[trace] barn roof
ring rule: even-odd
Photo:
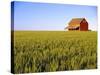
[[[79,25],[83,19],[86,19],[84,18],[73,18],[69,23],[69,25],[74,26],[72,25],[76,26],[74,25]]]
[[[80,27],[78,26],[67,26],[69,27],[65,27],[65,29],[75,29]]]

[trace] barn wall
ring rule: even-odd
[[[88,31],[88,23],[83,21],[80,23],[80,31]]]

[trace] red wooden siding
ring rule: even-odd
[[[80,24],[80,31],[88,31],[88,24],[86,20],[84,19]]]

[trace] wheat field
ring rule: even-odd
[[[11,49],[14,51],[14,73],[21,73],[38,72],[45,72],[62,71],[72,70],[89,69],[96,69],[97,67],[97,32],[95,31],[85,31],[87,32],[81,31],[14,31],[14,41],[12,41],[14,45],[15,46]]]

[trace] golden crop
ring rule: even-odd
[[[87,69],[93,69],[97,68],[97,32],[89,31],[84,32],[82,31],[15,31],[14,34],[14,46],[12,50],[14,51],[14,73],[22,73],[37,72],[41,72],[58,71],[72,70]]]

